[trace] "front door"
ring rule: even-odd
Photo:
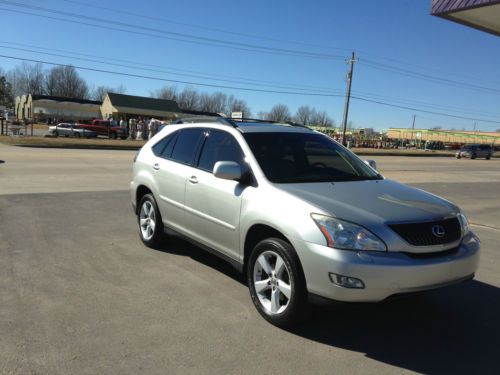
[[[189,232],[191,237],[204,244],[217,250],[235,260],[240,260],[239,228],[240,220],[241,200],[246,187],[238,182],[217,178],[212,174],[215,163],[219,161],[235,161],[243,167],[244,163],[244,155],[236,140],[230,133],[220,130],[211,129],[202,149],[196,168],[192,168],[191,172],[187,179],[185,201],[185,216],[186,228]]]

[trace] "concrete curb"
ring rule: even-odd
[[[105,150],[113,150],[136,151],[143,147],[140,145],[135,146],[91,145],[69,145],[27,144],[9,144],[16,147],[41,148],[70,149],[82,149]],[[383,150],[378,151],[368,152],[361,150],[359,152],[355,149],[349,149],[359,156],[392,156],[415,157],[455,157],[455,153],[447,153],[425,152],[414,153],[410,152],[407,153]],[[492,158],[500,158],[500,154],[492,155]]]
[[[142,146],[110,146],[88,145],[42,145],[20,144],[11,144],[16,147],[39,148],[43,148],[66,149],[81,149],[104,150],[116,150],[131,151],[135,151],[139,150]]]

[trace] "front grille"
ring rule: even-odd
[[[457,218],[452,218],[439,221],[402,224],[390,224],[391,229],[393,230],[406,241],[413,246],[429,246],[445,244],[459,240],[461,236],[461,231],[460,224]],[[440,226],[441,231],[442,236],[438,236],[432,231],[436,226]],[[445,234],[442,234],[443,229]]]
[[[448,250],[436,252],[426,253],[414,253],[404,252],[404,254],[414,259],[431,259],[447,257],[453,255],[454,255],[458,252],[459,248],[460,247],[456,247]]]

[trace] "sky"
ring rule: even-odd
[[[254,115],[261,111],[269,111],[274,104],[286,104],[294,114],[300,105],[308,105],[327,112],[338,125],[342,123],[348,66],[346,62],[354,50],[357,59],[354,68],[349,119],[357,127],[370,127],[381,130],[391,127],[411,127],[415,115],[415,128],[474,129],[491,132],[500,128],[500,38],[493,35],[430,15],[430,0],[321,0],[309,1],[287,0],[185,0],[181,1],[77,0],[0,0],[0,55],[14,58],[0,57],[0,67],[6,72],[21,63],[20,58],[77,66],[80,75],[92,85],[125,86],[127,94],[146,96],[165,85],[188,86],[207,92],[221,91],[247,101]]]

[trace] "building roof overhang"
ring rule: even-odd
[[[472,27],[495,35],[500,36],[500,0],[432,0],[431,14],[443,18]]]

